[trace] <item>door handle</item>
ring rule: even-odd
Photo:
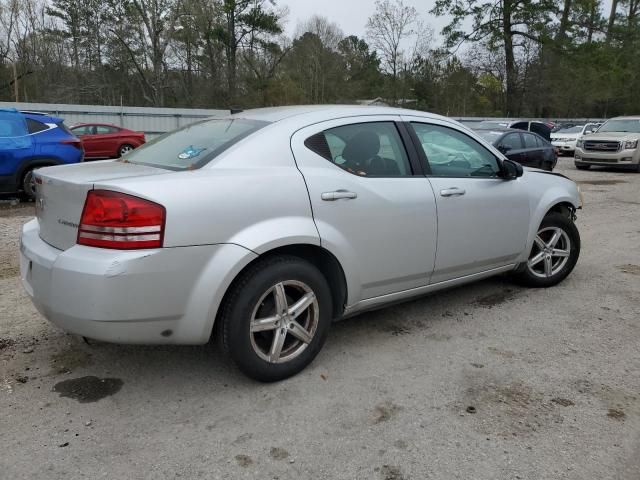
[[[441,190],[440,192],[441,196],[445,197],[456,196],[461,196],[465,194],[466,192],[465,190],[457,187],[452,187],[450,188]]]
[[[325,192],[321,193],[321,199],[325,201],[334,201],[340,199],[353,199],[357,198],[357,193],[341,189],[335,191],[329,192]]]

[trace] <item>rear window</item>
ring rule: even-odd
[[[224,151],[240,141],[268,124],[267,122],[243,119],[213,119],[195,123],[163,135],[132,151],[124,157],[128,162],[173,170],[183,170],[199,168],[209,162]]]

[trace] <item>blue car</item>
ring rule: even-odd
[[[81,141],[64,125],[63,119],[35,112],[22,112],[15,110],[0,110],[0,193],[9,194],[20,194],[28,199],[33,199],[35,192],[32,180],[32,171],[37,168],[55,165],[83,162],[84,152]]]

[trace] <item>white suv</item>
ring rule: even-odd
[[[609,120],[600,127],[597,132],[577,141],[575,153],[575,166],[579,169],[589,169],[591,165],[608,166],[622,166],[640,172],[640,151],[639,147],[640,133],[640,116],[631,116],[627,117],[617,117]]]

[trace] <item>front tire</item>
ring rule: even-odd
[[[276,256],[258,262],[241,275],[233,284],[224,302],[218,322],[223,348],[243,373],[256,380],[264,382],[273,382],[295,375],[311,363],[322,347],[326,339],[332,319],[332,297],[326,279],[316,267],[300,258],[292,256]]]
[[[577,263],[580,251],[580,238],[578,230],[574,223],[568,216],[555,212],[547,214],[541,223],[527,261],[520,265],[515,275],[515,279],[520,283],[526,286],[536,288],[544,288],[553,286],[559,283],[569,275]]]

